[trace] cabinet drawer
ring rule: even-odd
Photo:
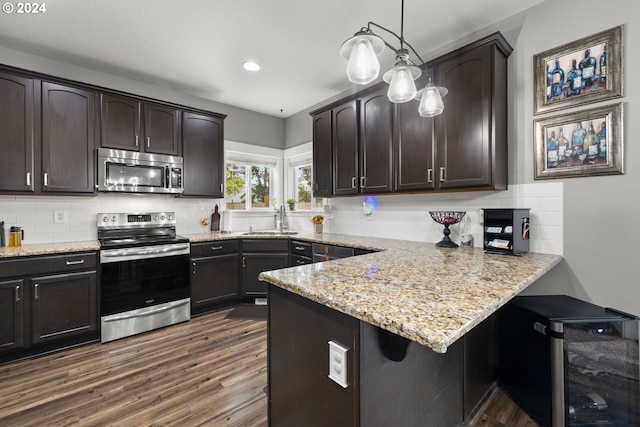
[[[246,239],[245,239],[242,245],[243,251],[244,253],[253,252],[289,252],[289,241],[287,240]]]
[[[240,245],[238,240],[224,240],[222,241],[213,241],[202,243],[193,243],[191,246],[191,257],[199,257],[226,254],[239,252]]]
[[[307,257],[303,256],[295,255],[292,254],[290,257],[290,266],[295,266],[309,264],[313,263],[313,261],[311,257]]]
[[[2,277],[7,277],[24,276],[55,273],[63,273],[84,270],[97,269],[97,252],[89,252],[87,253],[79,253],[51,256],[41,256],[25,258],[16,258],[0,262]]]
[[[307,242],[292,240],[290,246],[290,253],[293,255],[298,255],[308,257],[312,257],[312,248],[311,243]]]

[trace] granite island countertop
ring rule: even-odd
[[[443,354],[448,347],[561,261],[562,257],[558,255],[528,253],[521,256],[513,256],[485,253],[481,248],[437,248],[434,243],[429,243],[354,236],[323,234],[312,239],[333,244],[383,250],[381,252],[260,273],[260,279],[341,312],[429,347]]]

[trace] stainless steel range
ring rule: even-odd
[[[101,322],[101,342],[106,342],[158,328],[189,320],[190,316],[189,258],[190,246],[188,239],[177,235],[175,229],[176,223],[175,212],[153,212],[151,213],[102,213],[97,216],[98,237],[100,244],[101,282],[101,300],[100,304]]]

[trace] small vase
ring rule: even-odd
[[[313,224],[314,228],[314,233],[317,234],[322,234],[323,232],[323,224]]]

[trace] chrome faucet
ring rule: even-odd
[[[285,205],[281,205],[281,206],[278,210],[274,215],[274,228],[281,232],[285,229],[288,229],[288,220],[284,206]]]

